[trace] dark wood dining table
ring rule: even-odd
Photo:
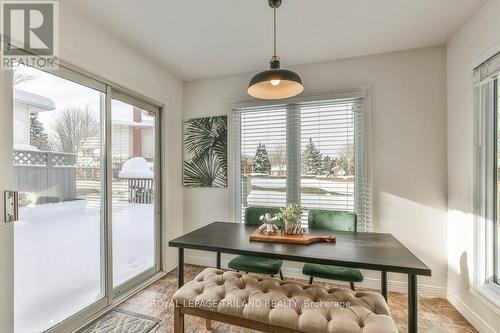
[[[214,222],[184,235],[169,242],[169,246],[178,248],[178,283],[180,288],[184,283],[184,249],[202,250],[216,253],[217,268],[221,268],[221,253],[255,256],[307,263],[314,263],[381,271],[381,293],[387,301],[387,272],[393,272],[408,275],[408,331],[414,333],[418,332],[418,315],[417,276],[431,276],[431,269],[427,266],[391,234],[385,233],[357,232],[334,232],[336,243],[316,243],[309,245],[288,244],[250,241],[249,237],[255,231],[256,227],[238,223],[222,222]],[[310,232],[319,235],[331,235],[332,232],[315,230]]]

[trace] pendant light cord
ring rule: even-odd
[[[276,47],[277,49],[276,44],[277,44],[276,41],[276,8],[273,8],[274,16],[274,55],[276,58]]]

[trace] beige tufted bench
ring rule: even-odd
[[[212,320],[267,332],[355,333],[385,333],[398,332],[396,325],[390,316],[389,308],[383,297],[379,294],[367,292],[356,292],[342,288],[327,288],[290,281],[284,281],[273,278],[207,268],[194,279],[179,289],[172,298],[175,305],[174,326],[174,333],[184,332],[184,315],[188,314],[207,319],[207,330]]]

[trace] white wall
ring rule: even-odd
[[[64,4],[60,1],[60,55],[63,60],[110,81],[165,104],[166,110],[163,119],[163,151],[165,156],[163,165],[165,180],[163,191],[164,195],[162,205],[165,213],[164,226],[164,237],[167,241],[182,233],[182,197],[178,194],[182,192],[181,172],[182,150],[181,136],[182,130],[182,82],[160,66],[149,60],[140,53],[121,42]],[[0,332],[12,332],[10,315],[11,311],[10,304],[12,295],[8,294],[12,282],[11,275],[13,271],[9,258],[12,249],[11,238],[12,227],[0,221],[0,279],[2,294],[0,298],[0,316],[0,327]],[[3,83],[9,80],[8,72],[0,71],[0,110],[1,114],[0,129],[0,142],[10,142],[12,137],[12,99],[8,97],[10,93],[8,89],[2,89]],[[176,252],[163,245],[166,260],[164,269],[170,270],[176,267]],[[0,164],[1,175],[12,174],[12,161],[8,159]],[[10,188],[13,181],[2,175],[0,182],[0,191]],[[0,156],[12,156],[12,146],[0,144]]]
[[[446,216],[447,206],[446,161],[446,53],[445,47],[434,47],[293,67],[302,76],[306,90],[304,94],[341,91],[368,85],[372,87],[371,100],[373,147],[373,209],[374,231],[391,232],[433,270],[432,278],[420,278],[420,286],[426,293],[444,295],[447,282],[447,271]],[[190,82],[184,84],[184,119],[203,116],[228,114],[230,102],[249,99],[246,90],[248,82],[253,73]],[[232,221],[230,189],[184,188],[184,233],[216,220]],[[404,290],[406,277],[398,274],[389,274],[390,288]],[[202,252],[189,252],[186,257],[193,262],[203,263]],[[287,264],[288,274],[299,273],[300,266]],[[378,273],[370,276],[378,278]]]
[[[469,283],[472,279],[473,249],[473,116],[472,69],[494,53],[500,51],[500,0],[490,0],[469,20],[447,45],[448,101],[448,116],[447,120],[448,134],[448,202],[449,206],[448,219],[448,290],[449,298],[456,307],[474,324],[483,331],[500,332],[500,310],[494,310],[469,290]]]

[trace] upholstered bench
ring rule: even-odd
[[[194,279],[179,289],[172,298],[175,305],[174,324],[176,333],[184,331],[184,315],[188,314],[207,319],[207,329],[210,329],[212,320],[267,332],[274,332],[349,333],[353,332],[360,333],[384,333],[399,332],[391,316],[387,304],[381,295],[369,292],[356,292],[342,288],[328,288],[291,281],[284,281],[274,278],[207,268]]]

